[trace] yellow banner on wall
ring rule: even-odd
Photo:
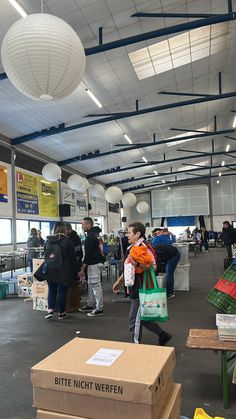
[[[38,181],[37,176],[36,176],[26,173],[18,171],[16,173],[16,191],[32,195],[37,196],[38,192]]]
[[[39,215],[45,217],[51,217],[53,218],[58,217],[58,189],[57,182],[49,182],[44,180],[43,177],[39,177],[38,187],[39,209]]]
[[[0,202],[8,203],[8,191],[7,174],[7,167],[2,165],[0,165]]]

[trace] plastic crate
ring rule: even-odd
[[[212,289],[208,295],[207,297],[207,301],[211,304],[219,311],[226,314],[236,314],[236,300],[235,300],[226,294],[221,292],[214,289]]]
[[[6,296],[8,284],[4,282],[0,282],[0,300],[2,300],[6,299]]]
[[[230,265],[224,273],[222,277],[224,279],[226,279],[232,282],[236,282],[236,272]]]

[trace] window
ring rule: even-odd
[[[51,234],[50,227],[50,223],[48,222],[41,222],[41,229],[40,227],[42,238],[44,239]]]
[[[41,229],[40,228],[40,222],[36,221],[31,221],[29,222],[30,226],[30,230],[31,228],[35,228],[37,230]]]
[[[0,245],[7,244],[11,244],[12,240],[11,229],[11,220],[9,219],[0,219],[0,229],[1,233],[0,238]]]
[[[29,221],[27,220],[16,220],[16,239],[17,243],[26,243],[29,235]]]

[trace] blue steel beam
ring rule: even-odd
[[[194,97],[192,96],[201,97],[206,97],[213,96],[215,95],[207,94],[201,94],[191,93],[177,92],[165,91],[161,91],[157,93],[159,94],[166,95],[179,96],[183,96]]]
[[[173,174],[180,174],[178,175],[199,171],[217,169],[223,167],[220,165],[215,165],[211,166],[207,166],[201,167],[201,166],[185,171],[176,171],[170,172],[172,171],[166,172],[158,173],[158,175],[151,175],[139,177],[134,177],[112,182],[106,185],[107,187],[133,182],[140,181],[148,179],[161,178],[164,176],[169,176]],[[233,167],[236,167],[236,164],[232,164],[229,166]]]
[[[208,102],[230,98],[236,96],[236,90],[235,92],[231,92],[220,95],[216,95],[209,97],[198,98],[190,100],[178,102],[171,103],[164,105],[157,106],[143,109],[136,111],[127,112],[127,114],[123,115],[112,116],[108,117],[77,124],[71,126],[53,127],[22,136],[12,140],[11,143],[13,145],[17,145],[25,143],[44,137],[44,138],[53,135],[79,129],[90,126],[94,126],[100,124],[117,120],[130,117],[135,116],[156,112],[168,109],[172,109],[182,107]],[[225,134],[232,132],[232,130],[228,130]],[[76,158],[79,160],[81,158]],[[72,160],[74,161],[74,157]]]
[[[137,17],[156,18],[201,18],[207,18],[216,16],[220,16],[220,14],[214,14],[194,13],[155,13],[149,12],[151,13],[143,12],[138,12],[133,14],[129,17]]]
[[[88,175],[87,176],[88,180],[90,178],[102,176],[122,172],[139,168],[157,165],[165,164],[180,161],[198,158],[200,157],[197,155],[189,155],[191,156],[183,157],[179,157],[171,159],[161,160],[152,161],[144,164],[139,165],[139,166],[135,165],[123,168],[120,167],[107,169],[97,172],[92,173]],[[207,157],[211,156],[222,155],[222,151],[218,152],[210,153],[202,153],[203,156]],[[236,153],[236,150],[232,150],[231,153]]]
[[[126,147],[116,150],[112,150],[100,153],[96,153],[96,156],[91,153],[73,157],[68,159],[63,160],[57,163],[61,166],[64,166],[73,163],[77,161],[83,161],[94,158],[106,157],[107,156],[117,154],[126,151],[135,150],[140,148],[144,148],[158,146],[162,144],[167,144],[173,142],[185,140],[192,139],[204,138],[213,135],[210,133],[204,133],[197,136],[191,135],[193,136],[189,136],[181,137],[171,139],[167,139],[163,140],[153,143],[154,142],[148,143],[144,143],[131,146],[127,148],[127,145],[123,145]],[[229,130],[216,131],[218,132],[213,134],[215,135],[222,135],[226,133],[235,131],[235,129],[231,129]]]

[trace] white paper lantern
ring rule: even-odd
[[[49,163],[45,165],[42,170],[42,176],[48,181],[56,181],[60,179],[61,175],[61,169],[57,164],[53,163]]]
[[[81,191],[80,190],[82,184],[82,180],[81,176],[77,175],[78,174],[74,174],[70,176],[67,181],[68,186],[73,190],[77,191]]]
[[[105,191],[103,186],[99,184],[96,184],[91,187],[91,191],[90,191],[92,196],[100,198],[104,197],[104,195]]]
[[[105,198],[107,201],[108,202],[113,204],[117,203],[122,199],[123,193],[121,189],[115,186],[111,186],[113,187],[109,187],[105,192]]]
[[[81,178],[81,183],[80,192],[85,192],[87,189],[88,191],[88,189],[90,185],[87,179],[82,177]]]
[[[35,99],[48,100],[57,99],[61,99],[69,95],[77,88],[83,77],[85,70],[86,60],[83,46],[76,32],[63,20],[53,15],[47,14],[31,14],[25,18],[20,19],[10,27],[4,38],[1,49],[1,58],[4,69],[9,79],[16,88],[25,95]]]
[[[149,204],[144,201],[140,201],[137,205],[136,208],[139,213],[144,214],[148,212],[149,208]]]
[[[137,200],[135,194],[131,193],[127,193],[123,195],[122,201],[124,208],[129,208],[135,205]]]

